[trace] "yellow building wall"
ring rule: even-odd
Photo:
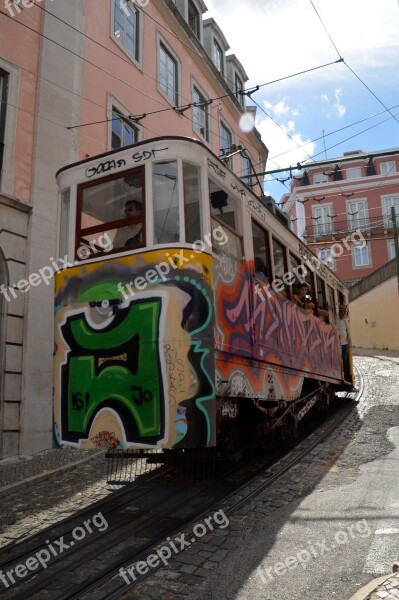
[[[353,346],[368,348],[399,350],[399,295],[398,291],[397,278],[394,277],[356,299],[349,304],[352,339]]]

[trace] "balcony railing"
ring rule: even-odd
[[[328,223],[315,223],[306,227],[303,236],[306,237],[329,237],[346,233],[351,233],[358,230],[364,232],[379,232],[392,229],[392,221],[390,217],[376,216],[366,218],[354,218],[343,221],[332,221]]]

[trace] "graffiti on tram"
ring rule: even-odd
[[[238,262],[227,275],[222,260],[215,270],[215,316],[217,333],[216,338],[216,387],[219,394],[227,393],[220,382],[229,381],[229,395],[233,395],[233,390],[239,387],[235,395],[253,398],[274,399],[294,399],[300,396],[304,375],[318,379],[318,375],[337,379],[341,379],[341,358],[339,338],[337,330],[296,305],[282,294],[270,289],[270,293],[261,296],[255,293],[255,282],[250,272],[250,265]],[[236,357],[234,368],[224,357],[226,352]]]
[[[214,363],[212,346],[213,316],[211,296],[210,256],[199,255],[188,265],[184,264],[168,277],[158,281],[153,278],[144,291],[134,288],[134,282],[163,259],[165,252],[154,251],[73,268],[57,274],[55,332],[56,339],[54,420],[56,437],[59,443],[83,447],[96,446],[120,447],[176,447],[213,445],[216,435],[215,418]],[[131,289],[130,296],[120,290]]]

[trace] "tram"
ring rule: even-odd
[[[339,336],[334,323],[340,304],[348,305],[348,291],[336,275],[323,265],[289,229],[284,216],[268,198],[259,197],[199,140],[180,137],[159,137],[77,162],[61,169],[57,174],[60,202],[59,254],[69,266],[55,275],[54,431],[57,444],[84,448],[96,445],[125,449],[207,448],[234,436],[257,438],[277,428],[289,432],[311,408],[345,383]],[[293,301],[295,286],[306,281],[315,308],[306,310]]]

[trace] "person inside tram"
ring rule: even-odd
[[[347,307],[341,304],[339,307],[339,314],[336,323],[340,336],[341,344],[343,367],[344,365],[344,377],[346,381],[350,381],[349,362],[349,346],[351,342],[350,337],[349,327],[347,319]]]
[[[311,302],[312,299],[310,295],[310,289],[311,291],[310,285],[305,282],[299,286],[297,293],[293,295],[293,301],[303,308],[309,312],[313,313],[315,307],[315,303]]]
[[[112,243],[114,248],[119,248],[124,246],[128,246],[141,243],[142,239],[142,223],[133,223],[133,224],[120,228],[117,232]],[[124,214],[125,217],[130,218],[138,216],[141,214],[141,202],[134,200],[128,200],[125,205]]]

